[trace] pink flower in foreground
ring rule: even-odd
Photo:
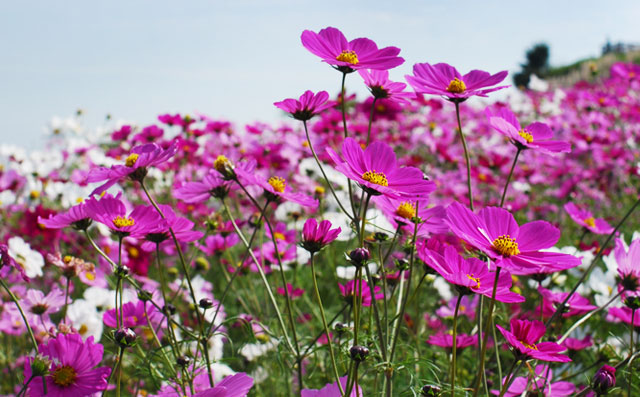
[[[301,392],[301,397],[341,397],[340,389],[336,381],[327,385],[320,390],[314,389],[303,389]],[[363,396],[363,392],[358,384],[357,391],[355,387],[348,396],[350,397]],[[343,390],[347,388],[347,376],[345,376],[340,378],[340,382],[342,386]]]
[[[160,216],[155,209],[149,206],[138,206],[128,213],[125,204],[119,199],[120,195],[114,198],[111,194],[107,194],[98,200],[94,196],[87,200],[87,212],[92,219],[98,222],[105,224],[112,232],[121,234],[125,236],[139,237],[151,232],[160,225],[167,223]]]
[[[455,202],[447,208],[448,222],[454,234],[471,245],[482,251],[495,261],[495,265],[507,269],[514,274],[530,274],[535,273],[542,267],[546,266],[558,269],[567,269],[577,266],[582,262],[579,258],[566,254],[542,251],[553,246],[559,240],[560,232],[556,227],[545,221],[534,221],[518,226],[512,214],[504,209],[496,207],[488,207],[481,210],[477,215],[459,203]]]
[[[39,345],[39,353],[52,361],[49,373],[45,378],[47,391],[45,395],[42,382],[39,378],[31,381],[28,388],[30,396],[67,397],[77,397],[92,396],[96,393],[105,390],[107,386],[107,379],[111,371],[109,367],[93,368],[102,361],[104,347],[100,344],[95,343],[92,335],[84,343],[80,334],[59,334],[56,338],[50,339],[47,345]],[[24,380],[30,379],[32,372],[30,363],[33,359],[28,359],[25,364]]]
[[[511,140],[515,146],[521,149],[534,149],[549,154],[561,153],[562,152],[567,153],[571,152],[571,145],[567,142],[549,140],[553,137],[553,133],[548,125],[540,122],[534,122],[526,127],[522,127],[513,113],[505,107],[500,109],[497,114],[492,114],[488,107],[486,113],[490,125],[497,131]]]
[[[620,277],[620,289],[627,291],[637,291],[640,287],[640,239],[633,240],[627,250],[624,241],[617,237],[614,252],[614,256],[618,266],[618,273]]]
[[[290,98],[279,102],[275,102],[274,105],[279,108],[290,114],[295,120],[306,121],[325,110],[334,106],[336,102],[328,101],[330,95],[325,91],[321,91],[316,94],[309,90],[307,90],[298,100]]]
[[[282,177],[278,176],[272,176],[266,180],[252,172],[249,172],[239,167],[236,167],[235,171],[238,177],[242,178],[248,185],[258,185],[264,189],[266,194],[273,199],[281,198],[301,205],[307,207],[316,208],[318,205],[318,200],[301,193],[294,193],[289,190],[286,180]]]
[[[176,238],[179,242],[190,242],[198,240],[204,236],[204,232],[193,230],[195,224],[186,218],[177,216],[172,207],[168,205],[160,204],[159,207],[165,217],[164,222],[160,222],[157,226],[147,232],[145,239],[148,240],[141,245],[144,250],[154,250],[156,242],[162,245],[173,244],[169,239],[171,238],[170,229],[174,234]]]
[[[538,290],[543,298],[542,314],[546,317],[551,317],[558,307],[562,304],[569,294],[568,292],[554,292],[539,286]],[[596,308],[596,306],[590,304],[588,299],[576,293],[574,293],[567,303],[569,309],[561,311],[563,317],[567,317],[584,314],[587,312]],[[539,305],[535,312],[540,313],[540,309]]]
[[[145,315],[145,304],[147,313],[152,324],[159,324],[162,320],[162,316],[151,302],[147,302],[140,300],[136,302],[129,302],[122,305],[122,321],[119,327],[133,328],[139,326],[148,326],[149,322]],[[105,312],[103,316],[103,323],[109,327],[116,328],[120,314],[119,308],[114,308]]]
[[[570,202],[565,204],[564,208],[572,219],[573,221],[586,228],[594,234],[609,234],[615,229],[601,217],[596,219],[590,211],[581,208]]]
[[[474,293],[481,294],[488,297],[492,296],[495,277],[495,272],[490,272],[486,264],[476,258],[468,258],[466,259],[459,255],[455,248],[449,246],[444,249],[444,255],[429,249],[424,244],[418,248],[418,257],[435,270],[450,283],[454,284],[460,293],[465,294]],[[510,291],[512,283],[511,275],[504,270],[499,276],[495,299],[498,301],[511,303],[520,302],[524,302],[525,298],[515,293]]]
[[[408,99],[415,97],[415,93],[405,92],[406,84],[398,82],[393,82],[389,80],[389,72],[386,70],[371,70],[361,69],[358,72],[363,79],[375,99],[387,99],[394,102],[403,103],[409,103]]]
[[[88,228],[91,223],[91,220],[86,208],[86,204],[84,202],[71,207],[68,211],[61,213],[49,215],[47,219],[38,216],[38,223],[49,229],[59,229],[71,226],[72,227],[78,230],[84,230]]]
[[[508,331],[499,325],[496,325],[516,354],[521,357],[527,359],[531,358],[543,361],[566,362],[572,361],[569,357],[559,354],[567,349],[553,342],[538,342],[546,332],[546,328],[542,322],[538,321],[533,321],[512,319],[510,323],[512,331]]]
[[[504,395],[506,397],[517,397],[523,395],[534,395],[542,397],[562,397],[572,395],[575,391],[575,385],[567,381],[551,382],[553,375],[553,371],[546,365],[540,364],[535,367],[535,379],[532,380],[530,377],[516,377],[509,388]],[[496,395],[500,394],[500,390],[492,390],[492,394]],[[506,377],[501,381],[506,382]]]
[[[332,223],[327,220],[322,220],[319,225],[315,218],[310,218],[304,223],[302,234],[302,247],[311,253],[317,252],[337,238],[341,231],[341,228],[331,229]]]
[[[254,380],[245,373],[238,373],[226,377],[212,387],[210,387],[208,376],[206,372],[201,371],[193,380],[193,394],[189,388],[184,392],[178,385],[164,385],[155,396],[158,397],[176,397],[180,396],[197,397],[246,397],[253,386]]]
[[[163,163],[175,155],[178,149],[177,143],[174,141],[169,148],[163,149],[156,144],[152,143],[134,147],[131,151],[131,153],[125,160],[125,165],[115,165],[110,168],[101,167],[91,170],[87,178],[88,183],[107,181],[92,191],[90,195],[99,194],[105,191],[119,181],[127,177],[136,180],[142,180],[146,175],[147,171],[147,167]]]
[[[372,298],[369,285],[364,279],[359,282],[352,280],[343,285],[339,283],[338,284],[341,293],[348,303],[352,303],[353,301],[354,294],[361,296],[362,302],[362,306],[371,307]],[[378,286],[374,286],[374,299],[383,299],[385,295],[381,292],[381,288]],[[361,293],[358,293],[361,287],[362,291]]]
[[[488,93],[499,90],[508,86],[491,87],[501,82],[506,78],[508,72],[504,71],[491,75],[485,71],[473,70],[463,76],[453,67],[444,63],[440,63],[433,65],[426,63],[414,64],[413,71],[413,75],[406,75],[405,77],[417,93],[440,95],[447,97],[450,101],[461,102],[472,96],[477,96],[486,97]]]
[[[301,36],[301,40],[304,47],[327,63],[346,73],[351,72],[357,69],[371,69],[384,70],[393,68],[404,63],[404,59],[398,56],[400,49],[396,47],[386,47],[379,50],[377,46],[372,40],[365,38],[357,38],[348,42],[341,31],[332,27],[328,27],[317,33],[306,29]]]
[[[435,184],[431,181],[425,180],[423,174],[418,168],[410,167],[399,167],[396,163],[396,156],[390,146],[382,142],[376,141],[363,150],[353,138],[345,138],[342,147],[342,153],[344,160],[331,149],[327,149],[328,154],[336,164],[336,169],[351,179],[357,182],[369,193],[373,195],[384,195],[391,198],[421,198],[426,199],[431,192],[435,190]]]

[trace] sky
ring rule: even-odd
[[[448,62],[464,73],[472,69],[517,72],[526,50],[536,43],[545,41],[551,48],[551,65],[561,65],[599,54],[606,41],[640,43],[637,26],[640,4],[637,0],[609,1],[517,1],[474,0],[322,1],[296,0],[163,1],[114,0],[102,2],[80,0],[60,1],[0,1],[0,143],[18,144],[28,149],[43,148],[46,126],[54,116],[67,117],[83,108],[82,124],[89,128],[100,126],[107,115],[143,126],[155,122],[157,115],[165,113],[203,113],[215,118],[230,120],[238,125],[256,121],[275,123],[286,120],[285,115],[273,106],[273,102],[301,95],[305,90],[338,92],[341,75],[301,46],[300,35],[306,28],[317,32],[328,25],[340,29],[348,39],[367,36],[380,46],[398,46],[406,62],[390,72],[392,80],[403,81],[416,62]],[[367,92],[358,75],[354,74],[347,79],[347,89],[364,97]]]

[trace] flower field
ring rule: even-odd
[[[0,396],[320,396],[640,396],[640,370],[637,363],[640,317],[640,198],[640,65],[620,63],[572,86],[545,91],[525,91],[517,98],[489,103],[486,98],[510,85],[507,72],[473,70],[465,74],[445,63],[418,63],[403,82],[389,80],[389,71],[405,62],[398,47],[379,48],[370,38],[348,39],[336,28],[302,32],[299,56],[327,64],[326,73],[335,75],[336,85],[319,92],[301,90],[274,104],[291,118],[277,126],[260,123],[240,126],[202,114],[161,114],[154,125],[113,124],[79,132],[72,120],[52,130],[45,150],[28,152],[8,145],[0,147],[0,328]],[[357,98],[348,87],[366,84],[371,96]]]

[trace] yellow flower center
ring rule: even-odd
[[[362,176],[363,179],[371,183],[386,187],[387,185],[388,187],[388,181],[385,174],[381,172],[376,172],[375,170],[371,170],[364,173]]]
[[[320,186],[316,186],[314,192],[318,195],[324,195],[325,191],[324,187]]]
[[[595,221],[594,217],[590,217],[584,220],[584,221],[587,226],[591,227],[595,227]]]
[[[113,224],[118,228],[121,228],[129,226],[134,226],[135,222],[133,218],[118,216],[112,220]]]
[[[396,211],[396,215],[397,215],[404,218],[409,220],[414,218],[416,214],[416,210],[415,205],[409,202],[404,202],[399,205],[399,206]]]
[[[35,200],[35,199],[39,198],[40,194],[40,192],[36,190],[32,190],[30,193],[30,198]]]
[[[138,154],[133,153],[128,156],[125,161],[125,165],[128,167],[133,167],[135,164],[139,156]]]
[[[503,256],[507,257],[517,255],[520,253],[517,242],[512,238],[508,235],[502,235],[493,241],[492,246],[497,252]]]
[[[538,350],[537,346],[535,344],[533,345],[529,344],[525,342],[520,341],[525,347],[533,350]]]
[[[284,178],[275,176],[277,177],[273,177],[269,178],[267,182],[272,186],[275,191],[279,193],[283,193],[286,187],[286,182]]]
[[[533,141],[533,137],[530,133],[523,129],[524,130],[520,130],[518,133],[522,138],[526,140],[527,143],[532,143]]]
[[[88,331],[88,327],[84,324],[82,324],[78,331],[79,334],[83,335]]]
[[[232,163],[231,162],[226,156],[222,155],[218,155],[213,165],[216,170],[221,173],[225,173],[224,172],[227,167],[232,167]]]
[[[446,90],[447,91],[453,93],[459,94],[464,92],[465,90],[466,92],[466,86],[464,82],[456,77],[449,84]]]
[[[467,278],[476,283],[476,286],[473,286],[469,288],[476,289],[480,288],[480,278],[476,277],[475,278],[473,274],[466,274]]]
[[[69,255],[67,255],[63,257],[63,261],[65,264],[69,264],[73,259],[73,257]]]
[[[51,375],[54,383],[55,384],[62,387],[67,387],[74,383],[77,377],[77,374],[74,368],[68,365],[64,365],[55,369]]]
[[[354,65],[357,65],[359,62],[358,58],[355,52],[351,50],[347,51],[348,50],[343,50],[336,58],[336,60]]]
[[[274,235],[275,239],[280,240],[284,240],[286,239],[284,234],[280,233],[281,232],[278,232],[274,233]]]

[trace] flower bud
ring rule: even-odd
[[[623,301],[626,306],[631,309],[634,310],[640,309],[640,296],[629,296],[623,299]]]
[[[134,346],[136,338],[137,337],[134,331],[130,328],[120,328],[114,332],[114,337],[116,341],[122,348]]]
[[[354,266],[359,267],[363,266],[370,259],[370,255],[369,251],[365,248],[357,248],[353,250],[348,254],[349,259]]]
[[[422,387],[421,392],[422,396],[429,397],[437,397],[441,395],[441,391],[440,387],[433,385],[426,385]]]
[[[51,365],[51,361],[41,355],[37,355],[31,363],[31,369],[33,377],[46,375],[49,371],[50,365]]]
[[[208,261],[205,257],[196,257],[195,264],[196,270],[201,272],[205,272],[209,270],[210,269],[210,265]]]
[[[213,305],[213,303],[211,299],[207,298],[201,298],[199,302],[199,306],[204,309],[207,309],[212,307]]]
[[[129,269],[127,266],[121,265],[116,268],[114,272],[119,278],[123,278],[127,276],[129,273]]]
[[[175,314],[176,310],[176,307],[172,304],[169,303],[162,307],[163,314],[164,313],[168,315],[172,315]]]
[[[177,365],[181,367],[186,367],[190,364],[191,360],[189,357],[185,356],[181,356],[176,359],[176,361]]]
[[[599,395],[604,394],[611,388],[615,386],[616,382],[615,374],[616,370],[615,368],[608,365],[603,365],[595,374],[593,380],[592,389]]]
[[[152,294],[150,291],[144,290],[140,290],[137,295],[138,299],[144,302],[150,301],[152,298]]]
[[[364,361],[369,354],[369,350],[367,347],[363,346],[355,345],[357,346],[352,346],[350,349],[350,353],[351,359],[359,363],[360,362]]]

